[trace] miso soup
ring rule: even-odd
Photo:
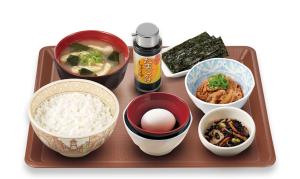
[[[104,75],[109,74],[117,70],[124,63],[124,58],[123,54],[118,51],[115,47],[108,43],[100,41],[94,40],[84,40],[86,41],[81,41],[70,44],[70,46],[63,50],[61,54],[60,61],[63,65],[64,69],[74,74],[82,76],[100,76]]]

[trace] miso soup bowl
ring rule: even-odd
[[[67,36],[60,41],[56,46],[54,50],[55,60],[56,67],[60,78],[63,79],[75,78],[91,80],[101,84],[107,87],[112,90],[114,90],[120,84],[124,77],[127,67],[129,60],[129,50],[125,42],[118,37],[114,35],[107,32],[101,31],[91,30],[82,31],[76,32]],[[70,44],[76,42],[84,40],[93,40],[105,42],[112,45],[122,53],[124,57],[125,62],[120,65],[116,70],[111,73],[105,75],[92,77],[83,76],[74,74],[63,68],[63,66],[60,61],[61,54],[64,49],[68,48]]]
[[[244,151],[245,150],[252,144],[255,137],[256,129],[254,121],[250,115],[246,112],[238,108],[230,107],[223,107],[212,110],[204,115],[200,121],[198,128],[199,137],[201,142],[208,150],[217,155],[222,156],[233,156],[238,154]],[[224,118],[229,118],[237,120],[241,122],[243,126],[244,126],[248,129],[249,133],[249,137],[247,140],[240,144],[236,146],[230,147],[221,147],[210,143],[204,136],[207,129],[215,122],[221,119],[226,119]]]
[[[213,109],[221,107],[229,107],[227,106],[233,107],[242,108],[248,100],[252,92],[255,85],[255,81],[253,75],[251,71],[248,67],[241,63],[236,60],[225,58],[213,58],[198,63],[192,67],[192,68],[187,74],[185,78],[185,87],[188,94],[190,98],[197,107],[205,113],[206,113]],[[215,104],[209,103],[197,98],[195,94],[197,89],[202,82],[210,76],[221,73],[230,77],[241,86],[244,96],[240,99],[234,102],[229,103],[225,104]]]
[[[48,84],[36,91],[31,100],[28,111],[28,115],[30,120],[31,125],[35,133],[42,142],[49,148],[65,156],[70,157],[80,157],[84,156],[97,149],[105,143],[109,138],[113,132],[116,125],[119,112],[119,103],[115,95],[109,89],[98,83],[92,81],[80,79],[67,79],[65,80],[61,80],[54,82]],[[47,130],[40,125],[35,119],[35,112],[41,103],[53,96],[59,94],[67,93],[69,92],[77,92],[88,93],[96,96],[100,98],[103,103],[107,105],[110,109],[113,117],[111,121],[105,126],[102,129],[86,135],[84,136],[65,136],[54,133]]]

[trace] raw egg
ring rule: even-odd
[[[158,108],[154,109],[152,109],[146,112],[143,116],[141,120],[141,127],[146,130],[148,131],[157,132],[167,132],[173,129],[176,123],[176,120],[174,115],[169,111],[164,109]]]

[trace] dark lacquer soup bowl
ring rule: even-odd
[[[61,79],[77,78],[91,80],[99,83],[107,87],[113,91],[121,82],[124,78],[128,63],[129,59],[129,51],[128,47],[123,40],[116,36],[112,34],[106,32],[93,30],[86,30],[77,32],[76,32],[67,36],[60,41],[56,46],[54,51],[55,55],[55,62],[58,73]],[[69,70],[67,70],[61,60],[62,53],[68,48],[69,48],[71,44],[77,43],[83,41],[97,41],[109,44],[115,49],[122,55],[122,63],[119,63],[114,70],[110,73],[104,74],[100,76],[87,76],[73,73]]]

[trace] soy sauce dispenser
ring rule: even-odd
[[[162,48],[162,41],[159,35],[159,30],[157,26],[151,23],[142,23],[136,28],[136,33],[132,34],[133,38],[133,50],[134,70],[134,74],[135,86],[138,91],[143,92],[151,92],[156,91],[160,88],[161,82],[161,57],[160,53]]]

